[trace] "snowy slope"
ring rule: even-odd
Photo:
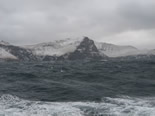
[[[67,56],[72,53],[74,53],[74,56],[78,56],[77,54],[75,55],[76,50],[77,51],[81,51],[79,52],[82,53],[81,49],[82,50],[88,54],[90,55],[85,55],[87,56],[92,56],[89,54],[93,53],[95,51],[91,52],[92,48],[97,48],[97,54],[104,56],[113,57],[133,56],[140,55],[155,55],[155,50],[139,50],[136,48],[132,46],[120,46],[112,44],[99,42],[94,42],[94,44],[89,44],[91,43],[89,42],[94,40],[88,39],[91,41],[88,41],[84,42],[86,44],[82,44],[83,46],[79,48],[79,46],[83,41],[84,39],[84,37],[80,37],[82,38],[72,39],[57,40],[50,42],[42,43],[33,45],[23,46],[25,47],[10,45],[8,42],[0,41],[0,59],[11,58],[11,59],[28,60],[40,60],[57,58],[63,56]]]
[[[16,57],[10,53],[8,52],[10,51],[6,51],[4,48],[0,47],[0,59],[17,59],[17,57]],[[9,43],[2,40],[0,41],[0,45],[7,45],[5,46],[10,45]]]
[[[26,48],[30,49],[35,55],[42,56],[47,56],[45,55],[52,56],[61,56],[65,54],[74,52],[79,44],[80,45],[81,41],[82,43],[83,37],[80,38],[76,39],[72,39],[68,38],[68,39],[54,41],[45,43],[41,43],[39,44],[26,46]],[[155,52],[149,52],[146,50],[139,50],[136,48],[132,46],[121,46],[107,43],[99,42],[95,42],[95,44],[97,48],[101,54],[104,54],[110,57],[114,57],[127,56],[133,55],[146,54],[146,55],[154,53],[155,55]]]
[[[34,56],[30,50],[17,46],[9,44],[9,43],[4,41],[0,41],[0,59],[11,59],[9,60],[13,59],[14,61],[14,59],[18,60],[22,60],[26,61],[31,60],[37,60],[35,56]]]
[[[139,54],[140,52],[138,49],[132,46],[120,46],[112,44],[99,42],[95,42],[95,43],[97,47],[100,52],[105,54],[110,57],[114,57],[125,56]]]
[[[26,46],[26,48],[31,49],[35,55],[46,56],[44,55],[55,56],[59,56],[63,55],[67,53],[73,52],[77,49],[76,48],[80,43],[82,39],[83,38],[73,39],[68,39],[70,38],[63,40],[59,40],[51,42],[36,44],[37,45]]]
[[[17,59],[17,57],[16,57],[4,49],[2,48],[0,48],[0,59]]]

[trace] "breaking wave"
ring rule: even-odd
[[[21,99],[18,97],[6,94],[0,97],[0,116],[155,116],[155,98],[140,98],[124,97],[112,98],[108,97],[104,97],[101,102],[50,102],[36,101],[32,101]]]

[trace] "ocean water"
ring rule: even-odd
[[[114,60],[108,61],[81,61],[47,62],[0,62],[0,116],[155,116],[155,60],[128,60],[124,61]]]

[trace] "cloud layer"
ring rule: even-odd
[[[11,42],[17,44],[28,44],[37,43],[45,41],[49,41],[71,37],[88,36],[98,41],[109,42],[122,45],[126,45],[128,44],[133,45],[139,48],[155,48],[155,12],[155,0],[93,0],[33,0],[0,0],[0,39]]]

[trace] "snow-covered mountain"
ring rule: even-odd
[[[10,45],[9,43],[4,41],[0,41],[0,47],[1,45],[0,50],[0,59],[5,60],[10,60],[8,59],[17,60],[17,57],[12,54],[7,50],[3,47],[1,46],[5,46]]]
[[[110,57],[118,57],[123,56],[134,55],[139,53],[139,50],[136,48],[132,46],[120,46],[112,44],[99,42],[95,42],[95,43],[97,47],[100,52],[105,54]]]
[[[31,45],[25,46],[25,48],[30,49],[35,55],[42,56],[47,56],[45,55],[52,56],[59,56],[63,55],[67,53],[70,53],[75,51],[77,47],[80,43],[82,40],[82,38],[74,39],[66,38],[68,39],[63,40],[59,40],[51,42],[37,44],[35,45]]]
[[[52,60],[58,60],[67,59],[71,60],[91,58],[89,59],[101,59],[109,57],[113,57],[114,58],[118,57],[135,56],[141,56],[141,55],[145,56],[151,55],[155,55],[155,50],[139,50],[136,48],[132,46],[120,46],[112,44],[100,42],[96,42],[92,40],[87,37],[82,37],[84,38],[70,39],[58,40],[50,42],[42,43],[33,45],[21,46],[15,46],[8,43],[9,42],[0,41],[0,59],[5,59],[10,58],[8,59],[25,60],[43,60],[47,61]]]
[[[35,55],[42,56],[60,56],[64,55],[68,53],[71,53],[75,51],[78,45],[82,42],[83,38],[79,38],[77,39],[68,39],[55,41],[51,42],[36,44],[37,45],[26,46],[26,48],[31,49]],[[95,46],[96,46],[100,53],[101,54],[106,55],[110,57],[116,57],[132,55],[140,54],[142,52],[140,51],[136,48],[132,46],[120,46],[112,44],[105,43],[99,42],[95,42]]]
[[[15,60],[23,60],[27,61],[32,60],[36,60],[36,58],[33,54],[32,51],[18,46],[15,46],[3,41],[1,41],[0,44],[0,59],[7,59],[12,60],[10,59]]]
[[[98,58],[104,56],[104,52],[103,54],[99,54],[99,53],[98,49],[97,49],[95,44],[93,40],[92,40],[87,37],[82,37],[84,38],[70,39],[70,38],[63,40],[59,40],[51,42],[37,44],[35,45],[29,45],[24,47],[32,51],[34,55],[38,56],[42,56],[41,57],[42,60],[57,59],[69,59],[71,60],[85,58],[97,58],[98,55]],[[93,48],[96,48],[97,50],[95,53]]]
[[[51,42],[36,44],[37,45],[26,46],[26,48],[31,49],[35,55],[44,56],[48,55],[49,56],[61,56],[65,54],[74,52],[76,49],[79,44],[80,46],[80,44],[83,39],[84,38],[80,38],[76,39],[68,39],[55,41]],[[135,47],[129,46],[120,46],[112,44],[105,43],[99,42],[95,42],[95,44],[97,48],[101,54],[105,54],[110,57],[117,57],[122,56],[133,55],[137,53],[138,53],[138,51]]]
[[[72,60],[76,60],[87,59],[100,59],[107,58],[107,57],[103,52],[101,55],[95,44],[93,40],[89,39],[88,37],[84,37],[82,41],[80,43],[76,48],[74,51],[75,52],[67,53],[64,55],[60,57],[60,58]]]
[[[15,59],[16,60],[18,58],[7,51],[3,48],[0,48],[0,59]]]

